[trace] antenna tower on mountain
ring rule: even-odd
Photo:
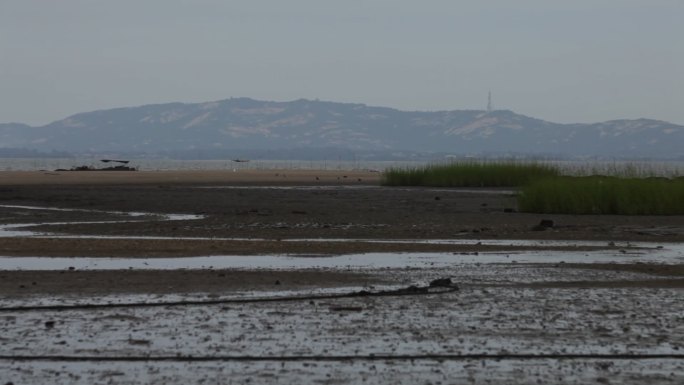
[[[488,114],[490,112],[492,112],[492,98],[491,89],[488,94],[488,99],[487,110]]]

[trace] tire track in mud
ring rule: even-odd
[[[265,298],[244,298],[240,299],[230,298],[213,300],[195,301],[143,302],[91,304],[57,305],[22,306],[0,308],[0,312],[52,311],[73,310],[88,310],[110,308],[123,308],[191,306],[201,306],[225,304],[234,304],[280,302],[306,301],[366,297],[386,297],[432,295],[438,295],[452,293],[459,290],[458,286],[442,279],[434,280],[429,286],[420,287],[414,285],[393,290],[386,290],[373,292],[364,290],[347,293],[298,296],[289,296]]]

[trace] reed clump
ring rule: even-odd
[[[524,186],[518,196],[518,205],[520,210],[525,212],[571,214],[604,214],[627,215],[684,215],[684,178],[675,178],[671,179],[658,177],[642,178],[629,178],[605,176],[571,177],[557,177],[538,179]]]
[[[460,162],[455,163],[409,168],[394,168],[386,170],[383,175],[382,184],[389,186],[421,186],[444,187],[515,187],[525,185],[536,179],[559,176],[560,172],[556,166],[534,163],[496,162]]]

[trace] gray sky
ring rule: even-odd
[[[361,103],[412,110],[485,109],[488,89],[492,90],[495,107],[557,122],[585,122],[644,117],[684,123],[684,0],[224,0],[0,0],[0,122],[48,123],[74,113],[106,108],[176,101],[197,102],[244,96],[259,99],[284,101],[302,98]]]

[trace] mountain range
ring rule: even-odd
[[[458,155],[515,154],[574,157],[654,158],[684,159],[684,126],[652,119],[617,120],[588,124],[558,124],[503,110],[404,111],[391,108],[303,99],[287,102],[262,101],[246,98],[232,98],[220,101],[201,103],[172,103],[110,109],[76,114],[43,126],[36,127],[15,123],[0,124],[0,149],[21,148],[30,151],[85,153],[138,153],[142,154],[205,153],[223,154],[256,151],[311,151],[315,152],[344,151],[370,154],[423,153],[440,153]]]

